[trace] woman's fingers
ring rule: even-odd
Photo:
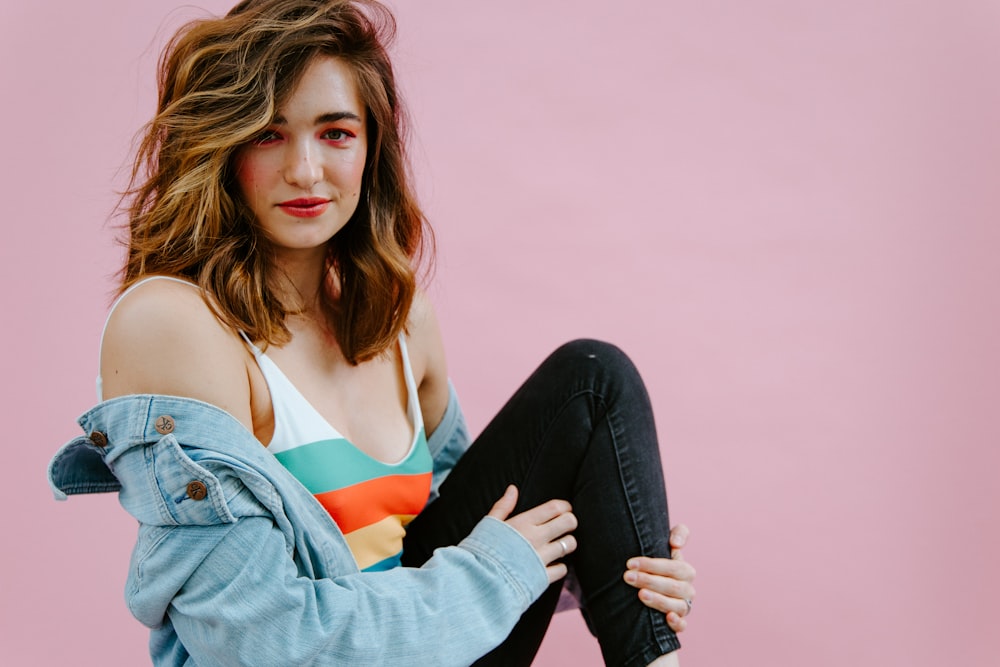
[[[560,562],[557,562],[546,566],[546,575],[549,583],[551,584],[564,578],[568,573],[568,569],[566,565]]]
[[[549,558],[543,557],[546,562],[553,562],[561,559],[574,552],[577,547],[577,540],[572,534],[562,534],[547,545],[548,554]]]
[[[540,525],[556,520],[567,515],[572,516],[570,503],[564,500],[555,499],[526,510],[518,516],[529,517],[531,520]],[[575,516],[573,519],[574,523],[570,530],[575,529]]]
[[[636,557],[629,560],[626,565],[628,569],[690,582],[694,581],[696,574],[695,568],[690,563],[676,559],[641,557]]]
[[[670,607],[679,612],[684,611],[686,614],[687,608],[686,600],[694,600],[696,595],[694,586],[690,581],[633,570],[628,570],[623,577],[627,583],[641,590],[646,590],[656,595],[667,597],[679,601],[679,605]]]
[[[687,627],[687,620],[674,612],[669,612],[666,616],[667,623],[675,633],[683,632]]]
[[[676,632],[682,632],[688,624],[684,617],[689,613],[696,594],[693,584],[695,572],[693,567],[688,563],[674,559],[640,557],[629,560],[624,578],[626,582],[639,590],[638,595],[641,601],[649,607],[667,614],[667,623]]]
[[[576,538],[571,533],[577,526],[576,516],[571,513],[569,504],[564,501],[549,501],[551,502],[525,512],[535,520],[544,522],[536,525],[541,538],[546,540],[544,544],[536,545],[536,550],[545,564],[548,581],[552,583],[565,577],[569,570],[561,560],[576,550],[577,546]]]
[[[563,500],[552,500],[532,508],[505,520],[507,524],[516,529],[533,547],[545,566],[550,583],[559,580],[567,574],[567,567],[559,560],[576,550],[577,544],[576,539],[570,534],[577,526],[576,517],[572,513],[570,504]],[[512,493],[510,487],[505,495],[495,504],[489,515],[498,518],[509,515],[509,496],[513,496],[516,504],[516,490]]]
[[[681,550],[686,545],[690,532],[688,528],[685,524],[678,524],[670,530],[669,542],[672,550],[671,555],[672,558],[681,559]]]
[[[687,616],[688,612],[688,606],[686,600],[661,594],[650,589],[644,588],[639,591],[639,598],[646,606],[666,614],[675,614],[679,617]]]
[[[518,495],[518,491],[517,487],[513,485],[509,485],[505,491],[504,495],[495,503],[488,515],[501,521],[505,521],[516,506]]]
[[[575,530],[577,526],[577,519],[572,513],[570,504],[563,500],[552,500],[509,518],[506,522],[513,526],[527,538],[537,550],[547,543],[554,542],[560,537]]]

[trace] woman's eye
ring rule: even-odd
[[[344,130],[336,129],[332,129],[324,132],[322,136],[324,139],[336,142],[342,142],[349,138],[351,135]]]
[[[257,135],[257,137],[253,140],[253,144],[258,145],[265,145],[280,140],[281,136],[276,132],[272,130],[266,130]]]

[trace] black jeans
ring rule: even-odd
[[[570,501],[580,524],[574,533],[579,548],[565,559],[582,592],[581,607],[591,632],[598,638],[606,665],[645,665],[661,655],[680,647],[676,636],[666,623],[664,614],[642,605],[636,590],[622,581],[628,558],[635,556],[669,557],[669,523],[665,491],[653,417],[645,387],[632,362],[616,347],[596,341],[578,340],[560,347],[530,376],[471,446],[442,485],[439,497],[409,525],[404,544],[403,565],[417,566],[427,560],[436,547],[455,544],[467,535],[503,493],[509,483],[519,487],[518,513],[556,497]],[[527,610],[506,641],[475,664],[480,665],[531,665],[557,604],[563,582],[556,582]]]

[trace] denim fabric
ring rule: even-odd
[[[470,445],[470,439],[463,413],[458,402],[455,390],[449,379],[449,402],[441,421],[432,433],[428,439],[428,447],[433,460],[432,484],[428,504],[432,502],[438,497],[440,486]]]
[[[598,637],[606,664],[638,666],[680,647],[663,614],[650,609],[638,600],[637,591],[622,580],[627,559],[639,555],[669,557],[669,523],[665,490],[653,416],[645,387],[633,364],[617,347],[595,341],[579,340],[563,346],[544,361],[477,438],[441,486],[440,497],[410,524],[404,544],[404,564],[419,565],[440,546],[454,543],[485,513],[510,483],[519,486],[518,512],[556,497],[569,500],[578,519],[578,550],[565,559],[578,586],[581,608],[593,633]],[[530,664],[552,616],[561,584],[555,584],[529,609],[508,639],[476,665],[516,666]]]
[[[120,397],[101,403],[79,419],[85,434],[64,445],[49,465],[49,480],[58,499],[70,494],[118,491],[121,505],[141,523],[126,585],[126,601],[134,616],[151,629],[150,650],[155,665],[468,665],[506,638],[522,613],[548,586],[539,556],[513,528],[491,518],[481,519],[456,546],[440,549],[421,567],[360,574],[339,529],[321,506],[236,419],[211,405],[185,398],[145,395]],[[449,405],[448,430],[438,428],[429,442],[441,461],[435,468],[435,489],[467,443],[458,405]]]

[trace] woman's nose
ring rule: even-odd
[[[290,146],[286,157],[285,172],[284,176],[287,183],[303,189],[309,189],[322,178],[322,166],[320,156],[316,148],[309,143],[306,142]]]

